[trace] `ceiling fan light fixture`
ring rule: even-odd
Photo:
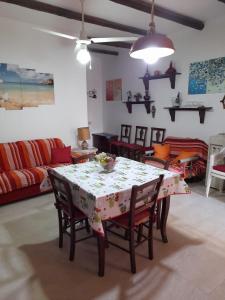
[[[81,44],[78,50],[77,51],[76,59],[82,64],[85,65],[90,62],[91,58],[90,54],[87,48],[87,45],[85,44]]]

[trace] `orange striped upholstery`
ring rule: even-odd
[[[0,174],[0,194],[4,194],[15,190],[18,189],[30,186],[34,184],[41,183],[43,179],[47,176],[47,169],[42,167],[36,167],[34,168],[17,170],[13,170],[6,172],[4,172]]]
[[[51,148],[61,148],[66,147],[61,140],[57,138],[52,138],[50,139],[43,139],[24,141],[20,141],[12,143],[0,143],[0,195],[8,193],[18,189],[28,187],[32,185],[41,183],[46,176],[47,178],[47,169],[50,167],[55,167],[60,165],[51,165]]]
[[[164,140],[163,144],[169,144],[170,146],[170,155],[177,155],[182,151],[186,151],[193,152],[197,153],[199,157],[203,159],[205,161],[207,161],[208,149],[208,145],[203,141],[198,139],[188,138],[168,137]]]
[[[43,180],[44,178],[48,177],[47,170],[50,166],[52,168],[64,165],[66,164],[58,164],[56,165],[42,166],[26,169],[17,170],[13,170],[5,172],[0,173],[0,195],[5,194],[12,191],[23,188],[28,187],[35,184],[40,184]]]
[[[0,172],[14,170],[23,168],[22,162],[19,151],[18,146],[16,143],[1,143],[0,146]]]
[[[164,140],[164,144],[169,144],[170,146],[170,157],[171,161],[170,163],[169,170],[172,171],[180,173],[185,179],[195,177],[202,177],[205,175],[206,171],[206,167],[208,151],[208,145],[203,141],[198,139],[188,138],[168,137]],[[179,155],[181,151],[198,153],[199,159],[195,161],[190,164],[186,162],[184,163],[175,162],[173,159],[175,156]]]
[[[24,169],[25,168],[31,168],[37,166],[47,165],[51,163],[51,149],[54,148],[63,148],[64,146],[63,142],[59,139],[56,138],[52,139],[44,139],[25,141],[18,141],[17,143],[20,153]]]

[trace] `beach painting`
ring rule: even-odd
[[[199,62],[191,63],[189,70],[189,79],[188,94],[198,94],[221,93],[225,93],[225,56],[220,58],[212,59]]]
[[[54,82],[53,75],[48,73],[38,73],[35,69],[21,68],[17,65],[13,64],[0,63],[0,108],[4,108],[8,110],[21,109],[24,107],[36,107],[40,105],[49,104],[54,104]]]

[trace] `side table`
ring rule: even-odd
[[[110,142],[114,140],[118,140],[118,135],[107,133],[94,133],[93,135],[92,133],[93,139],[93,143],[94,147],[97,147],[99,152],[106,152],[106,153],[110,152]]]
[[[95,155],[98,150],[98,148],[92,147],[87,148],[89,149],[73,148],[71,150],[71,154],[73,161],[73,163],[79,163],[87,161]]]

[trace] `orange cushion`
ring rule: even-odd
[[[174,159],[174,162],[176,162],[183,159],[194,157],[198,156],[199,155],[195,152],[187,151],[181,151],[179,155],[175,157],[177,158]]]
[[[165,160],[167,160],[169,158],[170,150],[170,145],[168,144],[153,144],[154,154],[153,156],[160,159]]]

